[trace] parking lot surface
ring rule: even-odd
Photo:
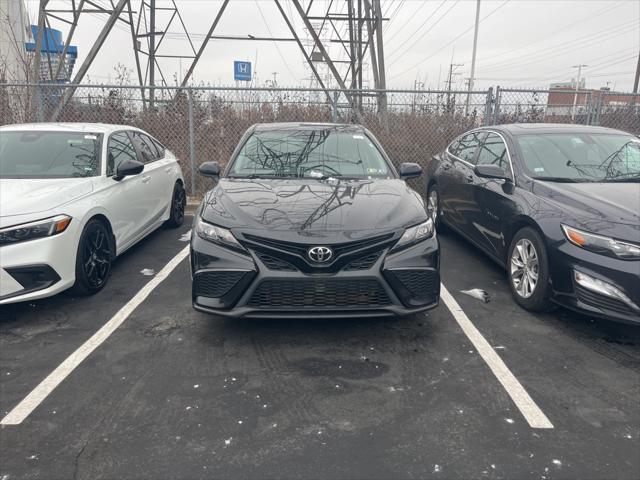
[[[183,259],[86,358],[79,362],[18,424],[0,426],[0,479],[223,478],[608,478],[640,478],[640,328],[603,322],[561,310],[542,315],[525,312],[512,301],[503,271],[452,233],[439,232],[442,249],[442,281],[456,302],[554,428],[534,428],[443,301],[438,308],[409,318],[342,320],[229,320],[198,313],[191,309],[189,263]],[[0,313],[0,417],[6,418],[33,390],[139,293],[187,244],[188,225],[179,230],[159,230],[116,261],[109,285],[95,297],[75,298],[67,294],[32,303],[3,307]],[[460,292],[477,287],[491,295],[488,304]]]

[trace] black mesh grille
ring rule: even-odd
[[[278,271],[297,271],[297,268],[288,262],[284,260],[276,258],[272,256],[262,252],[256,251],[256,255],[265,265],[268,269]]]
[[[352,261],[344,267],[344,271],[349,271],[366,270],[372,267],[376,262],[380,256],[382,252],[377,252]]]
[[[598,308],[612,311],[624,314],[632,314],[636,312],[628,306],[624,302],[601,295],[576,285],[576,292],[579,300],[588,305]]]
[[[437,290],[438,284],[438,277],[436,272],[428,270],[393,270],[393,273],[396,277],[413,296],[418,297],[423,297],[432,294]]]
[[[230,271],[218,271],[214,272],[205,272],[197,274],[194,279],[194,291],[196,296],[215,297],[221,297],[229,291],[243,276],[246,272]]]
[[[294,280],[267,280],[260,284],[249,301],[249,305],[254,307],[286,309],[291,308],[313,308],[317,307],[332,308],[357,307],[362,308],[387,305],[391,302],[386,293],[378,281],[371,279],[362,280],[328,279],[298,279]]]

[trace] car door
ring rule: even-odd
[[[167,212],[170,208],[173,197],[173,191],[176,179],[180,177],[180,167],[176,158],[173,153],[166,149],[159,141],[152,137],[150,137],[158,153],[158,169],[162,171],[161,179],[163,194],[162,200]]]
[[[136,150],[140,161],[145,164],[145,168],[142,174],[142,181],[145,185],[145,198],[140,199],[142,203],[146,205],[147,209],[140,225],[140,233],[147,231],[160,221],[166,208],[166,196],[165,192],[167,188],[165,180],[166,175],[163,169],[162,163],[158,157],[158,152],[153,142],[149,136],[139,131],[129,131],[129,135]]]
[[[448,184],[446,190],[442,195],[441,200],[447,221],[452,226],[465,234],[470,235],[472,230],[468,223],[470,216],[468,211],[475,208],[472,201],[472,195],[468,184],[473,181],[473,170],[482,137],[486,134],[482,131],[475,131],[463,135],[459,140],[454,152],[449,152],[451,164]]]
[[[149,205],[146,201],[148,184],[144,181],[145,171],[138,175],[128,176],[120,180],[114,180],[120,163],[126,160],[138,160],[137,153],[129,136],[125,130],[111,134],[108,140],[107,147],[106,176],[109,183],[101,200],[102,204],[112,214],[112,225],[116,241],[117,251],[120,252],[122,248],[127,248],[135,239],[140,230],[140,226],[148,211]]]
[[[495,132],[488,132],[482,143],[476,159],[476,165],[487,164],[498,165],[511,180],[481,178],[474,175],[474,181],[470,184],[472,200],[475,207],[467,210],[468,222],[472,227],[471,234],[474,240],[489,253],[500,259],[504,258],[505,250],[508,246],[504,245],[503,225],[506,218],[512,214],[513,206],[512,196],[514,192],[513,174],[508,148],[503,137]]]

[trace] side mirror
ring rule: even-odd
[[[399,170],[400,178],[405,180],[407,179],[414,178],[418,177],[422,175],[423,171],[421,166],[415,163],[402,163]]]
[[[474,168],[474,172],[476,176],[484,178],[497,179],[501,179],[510,180],[509,176],[503,169],[496,165],[488,164],[481,164],[483,165],[478,165]]]
[[[204,176],[214,177],[216,178],[220,176],[221,169],[218,162],[203,162],[198,168],[199,173]]]
[[[144,169],[144,164],[138,161],[129,159],[123,161],[118,165],[116,173],[113,179],[119,181],[128,176],[137,175],[141,173]]]

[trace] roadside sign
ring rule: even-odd
[[[234,80],[239,81],[251,81],[252,76],[251,69],[251,63],[243,61],[234,61]]]

